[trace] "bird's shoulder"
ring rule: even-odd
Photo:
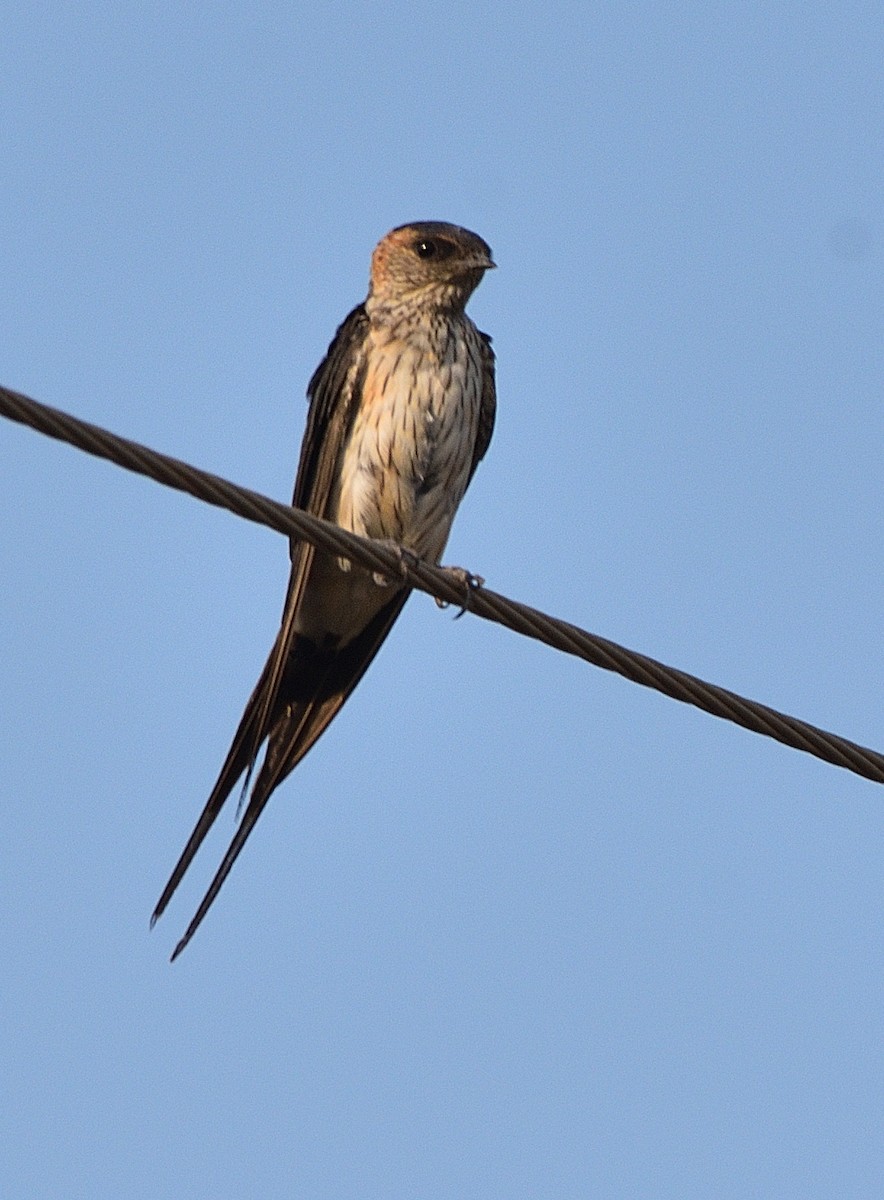
[[[307,389],[309,408],[294,491],[293,504],[323,516],[330,493],[334,467],[359,401],[359,395],[364,372],[369,322],[364,303],[354,308],[339,326],[324,357],[310,379]]]
[[[495,421],[497,403],[496,396],[495,360],[491,336],[478,329],[482,378],[478,424],[470,475],[470,480],[478,464],[485,455],[491,442]]]
[[[312,407],[338,395],[347,382],[347,377],[357,364],[366,342],[370,325],[364,302],[351,311],[337,329],[324,357],[315,370],[307,386],[307,397]]]

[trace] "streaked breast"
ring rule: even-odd
[[[436,562],[444,549],[455,513],[466,489],[476,439],[482,382],[480,338],[470,319],[446,317],[401,337],[384,328],[372,331],[360,408],[342,458],[335,518],[340,525],[364,536],[395,539],[423,557]]]

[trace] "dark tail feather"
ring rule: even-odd
[[[209,888],[185,933],[176,946],[169,961],[174,961],[184,949],[198,928],[218,893],[271,794],[268,790],[258,801],[255,792],[222,862]]]
[[[262,732],[259,725],[270,659],[250,698],[212,792],[154,910],[150,923],[152,928],[163,913],[227,799],[243,773],[251,771],[262,740]]]
[[[246,810],[221,864],[185,933],[176,946],[171,958],[173,962],[186,947],[198,928],[218,894],[250,834],[276,787],[306,754],[343,704],[346,695],[338,695],[324,700],[291,707],[272,732],[265,759],[256,781]]]
[[[219,892],[274,790],[303,758],[330,723],[361,678],[393,624],[409,594],[407,590],[397,594],[356,639],[327,656],[302,643],[293,660],[297,684],[291,679],[282,691],[290,696],[285,708],[276,703],[277,722],[270,733],[267,752],[243,818],[201,904],[171,956],[174,962],[193,937]],[[157,906],[154,920],[160,915],[237,780],[253,761],[263,735],[261,715],[268,710],[262,692],[274,660],[273,654],[251,698],[219,780]],[[303,689],[307,694],[291,696],[291,692]]]

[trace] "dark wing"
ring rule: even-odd
[[[354,417],[364,375],[364,352],[369,323],[364,304],[356,307],[339,326],[325,356],[308,383],[307,394],[310,406],[293,493],[293,506],[302,508],[317,515],[323,515],[330,496],[335,467],[347,431]]]
[[[495,357],[492,347],[492,339],[489,335],[479,331],[481,341],[482,369],[482,388],[478,426],[469,478],[471,480],[479,463],[486,453],[490,444],[493,432],[496,410]]]
[[[307,390],[310,407],[294,487],[292,505],[319,517],[327,517],[338,461],[358,406],[365,374],[365,345],[369,323],[363,304],[352,311],[338,329],[325,357],[310,379]],[[267,677],[258,709],[258,731],[251,747],[248,766],[250,771],[263,739],[269,732],[280,683],[293,644],[294,624],[315,554],[315,548],[308,542],[293,539],[290,545],[292,569],[279,633],[265,668]]]
[[[336,464],[358,403],[364,371],[364,348],[369,321],[361,304],[340,325],[325,357],[308,384],[309,411],[295,484],[293,504],[319,516],[326,516]],[[262,743],[273,726],[281,681],[294,639],[294,620],[313,559],[313,546],[299,541],[291,545],[292,570],[279,633],[241,720],[215,786],[157,904],[150,923],[154,924],[164,910],[234,786],[245,771],[250,773]]]

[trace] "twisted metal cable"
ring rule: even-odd
[[[470,612],[676,699],[880,783],[884,783],[884,755],[640,654],[465,579],[462,572],[425,563],[385,543],[359,537],[335,525],[90,424],[0,386],[0,414],[99,457],[291,537],[302,538],[327,552],[350,558],[366,568],[399,579],[441,601],[466,608]]]

